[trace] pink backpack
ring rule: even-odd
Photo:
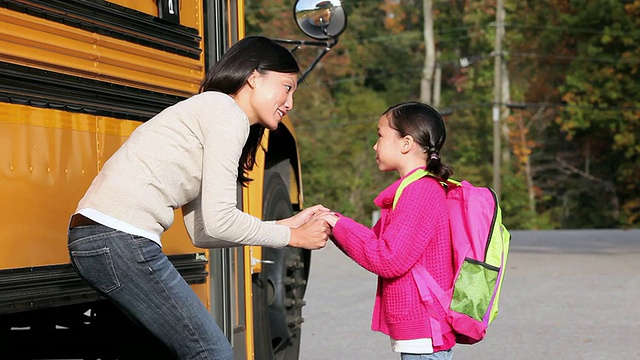
[[[466,344],[473,344],[482,340],[485,336],[487,327],[497,316],[500,293],[511,239],[510,234],[502,223],[502,216],[495,192],[487,187],[476,187],[466,181],[459,182],[451,180],[441,184],[446,188],[454,256],[454,266],[455,270],[454,283],[452,289],[442,289],[422,265],[418,264],[411,270],[423,301],[428,309],[439,305],[448,315],[448,321],[455,333],[457,343]],[[434,176],[427,171],[419,169],[404,179],[396,192],[393,205],[394,208],[404,188],[414,181],[426,176]],[[434,346],[443,345],[439,322],[431,320],[432,339]]]

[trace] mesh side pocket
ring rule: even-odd
[[[454,290],[450,308],[452,310],[466,315],[481,322],[490,304],[498,275],[498,268],[472,259],[467,258],[463,263],[459,274],[454,285]]]

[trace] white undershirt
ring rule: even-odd
[[[161,245],[160,237],[156,234],[136,227],[132,225],[114,218],[94,209],[88,208],[83,208],[77,212],[88,218],[113,229],[128,233],[129,234],[141,236],[149,239]]]
[[[429,354],[433,353],[433,347],[431,338],[426,338],[406,340],[396,340],[390,337],[392,351],[398,353],[425,354]]]

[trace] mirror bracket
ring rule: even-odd
[[[331,39],[331,41],[310,41],[300,40],[278,39],[271,39],[275,42],[285,45],[296,45],[290,49],[290,52],[293,53],[304,46],[322,47],[317,56],[302,74],[298,79],[298,84],[302,83],[307,76],[320,61],[338,42],[338,38],[336,37]]]
[[[294,17],[300,30],[308,36],[314,39],[314,41],[279,39],[272,39],[273,41],[285,45],[295,45],[290,51],[292,53],[305,46],[310,46],[322,48],[318,53],[316,57],[298,79],[298,85],[302,82],[310,72],[319,62],[338,42],[339,35],[345,30],[347,23],[347,16],[341,4],[341,0],[296,0],[294,7]]]

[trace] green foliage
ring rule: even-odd
[[[563,207],[566,213],[564,226],[577,227],[606,227],[640,224],[629,211],[636,210],[626,205],[636,203],[640,198],[637,176],[640,171],[638,166],[640,129],[637,95],[640,91],[640,84],[637,77],[640,60],[640,49],[637,44],[640,39],[640,6],[637,2],[626,4],[620,1],[603,0],[593,1],[587,7],[570,5],[560,13],[560,19],[566,27],[581,31],[563,34],[564,41],[575,45],[574,56],[566,68],[564,82],[556,88],[566,105],[558,114],[556,120],[566,138],[583,155],[562,168],[567,170],[583,184],[582,190],[576,191],[575,186],[567,186],[568,190],[563,196]],[[578,172],[574,168],[583,168],[584,172]],[[614,208],[608,199],[613,199]],[[607,185],[604,192],[602,184]]]
[[[521,177],[510,175],[504,175],[502,183],[502,190],[501,205],[503,216],[503,222],[508,229],[551,229],[559,227],[560,223],[558,217],[551,217],[538,214],[530,209],[527,188],[526,184]]]
[[[563,194],[563,212],[560,226],[564,228],[607,228],[616,227],[618,215],[618,207],[616,195],[608,191],[598,184],[582,178],[576,180],[573,187]]]
[[[510,110],[502,140],[503,152],[501,204],[505,223],[510,229],[634,227],[640,226],[640,124],[638,67],[640,60],[640,2],[609,0],[572,1],[568,0],[505,0],[506,28],[504,47],[512,102],[525,103],[524,107]],[[387,107],[399,102],[418,99],[424,58],[422,3],[380,1],[342,2],[348,14],[348,27],[339,42],[300,86],[291,115],[300,144],[306,204],[321,203],[367,224],[374,208],[372,201],[379,192],[397,178],[396,174],[379,172],[373,149],[378,118]],[[495,2],[451,0],[434,3],[434,29],[442,74],[440,110],[452,110],[445,118],[448,134],[442,154],[444,161],[454,166],[454,179],[466,179],[476,185],[491,185],[493,168],[492,108],[494,83]],[[292,1],[254,0],[247,3],[247,28],[249,34],[258,33],[281,38],[302,38],[291,18]],[[303,66],[313,59],[314,51],[305,47],[295,53]]]
[[[333,117],[322,119],[316,118],[312,125],[307,122],[298,128],[298,134],[301,144],[302,169],[304,174],[306,202],[311,204],[320,203],[364,223],[370,223],[370,214],[374,209],[373,200],[382,189],[392,182],[393,177],[381,175],[375,160],[375,153],[372,148],[377,138],[377,123],[381,113],[386,109],[386,103],[376,92],[361,87],[351,86],[351,93],[340,98],[335,104]],[[297,119],[298,113],[294,112],[293,116]]]

